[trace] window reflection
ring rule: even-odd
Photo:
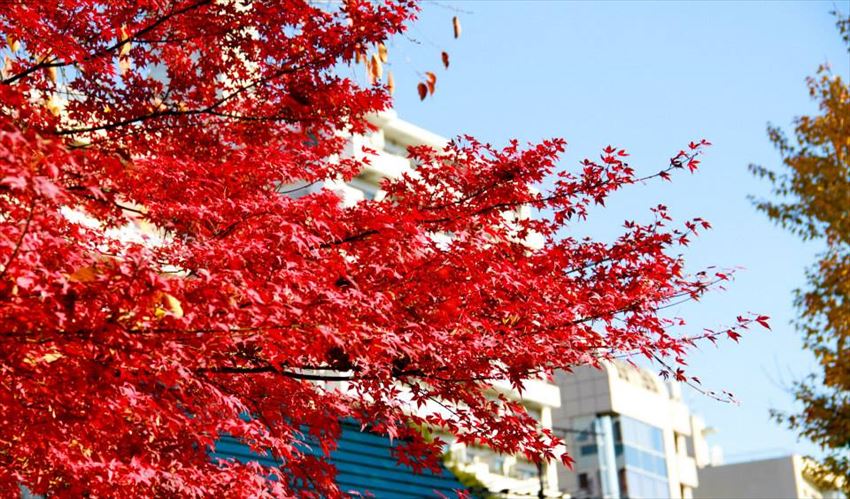
[[[615,450],[619,472],[621,493],[623,497],[632,498],[655,498],[670,497],[667,476],[667,469],[664,451],[663,433],[660,429],[625,416],[619,416],[614,426]]]

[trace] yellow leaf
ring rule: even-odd
[[[9,48],[12,52],[17,52],[20,48],[20,42],[10,35],[9,34],[6,38],[7,44]]]
[[[52,352],[44,355],[38,358],[33,357],[32,354],[26,356],[23,360],[23,362],[31,366],[36,366],[39,362],[51,363],[63,357],[62,353],[56,352]]]
[[[387,85],[390,95],[394,95],[395,86],[394,79],[393,75],[391,71],[388,71],[387,78]]]
[[[72,282],[90,282],[96,280],[97,272],[95,268],[91,266],[86,266],[78,269],[67,277]]]
[[[62,353],[54,352],[52,353],[48,353],[41,357],[41,361],[48,363],[51,363],[63,357]]]
[[[125,26],[121,26],[119,30],[119,40],[118,40],[121,45],[119,49],[119,56],[126,56],[129,52],[132,46],[132,43],[127,41],[129,37],[127,30]]]
[[[381,44],[378,44],[378,54],[381,62],[386,63],[388,60],[388,51],[386,47],[383,43],[379,43]]]
[[[181,303],[179,300],[172,295],[168,293],[163,293],[164,304],[171,313],[177,318],[182,318],[184,314]]]

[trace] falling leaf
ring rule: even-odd
[[[379,43],[381,44],[378,44],[378,54],[381,62],[386,63],[388,60],[388,52],[386,47],[383,43]]]
[[[426,72],[426,81],[427,87],[429,94],[433,95],[435,90],[436,79],[436,75],[432,72]]]
[[[387,78],[387,85],[390,95],[394,95],[395,85],[393,74],[391,71],[388,71]]]
[[[454,16],[452,21],[453,25],[454,34],[454,38],[459,38],[461,34],[461,26],[459,18],[456,16]]]
[[[419,83],[417,86],[418,93],[420,98],[420,100],[424,100],[428,93],[428,87],[423,83]]]
[[[450,64],[449,61],[449,55],[447,52],[443,51],[441,55],[442,62],[445,68],[448,69]]]

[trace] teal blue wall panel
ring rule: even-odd
[[[443,467],[438,475],[426,471],[418,474],[408,467],[399,465],[391,454],[393,445],[387,437],[361,431],[359,426],[345,421],[342,425],[342,433],[336,450],[332,452],[329,460],[337,469],[337,482],[341,490],[349,492],[369,493],[378,499],[420,499],[444,496],[456,498],[458,490],[465,489],[450,472]],[[248,446],[230,437],[223,437],[217,442],[213,457],[227,459],[234,458],[244,462],[254,460],[273,467],[276,463],[270,456],[260,456],[251,452]]]

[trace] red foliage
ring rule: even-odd
[[[288,496],[298,486],[336,497],[332,468],[297,445],[311,434],[325,451],[334,448],[339,418],[352,417],[410,443],[399,459],[417,466],[434,466],[440,442],[425,442],[411,423],[437,425],[464,441],[482,441],[498,450],[552,458],[554,437],[540,433],[519,406],[484,396],[493,379],[507,379],[519,387],[524,379],[626,353],[676,357],[692,339],[672,337],[658,310],[676,299],[701,296],[713,281],[704,275],[689,277],[671,250],[697,228],[673,230],[661,205],[650,224],[627,223],[625,233],[613,244],[569,238],[566,229],[613,192],[637,180],[620,149],[606,148],[600,162],[585,161],[577,174],[559,173],[551,192],[530,190],[553,171],[564,140],[496,149],[467,137],[442,150],[414,149],[419,174],[386,183],[391,201],[365,202],[346,209],[330,191],[293,199],[282,195],[276,185],[352,176],[363,166],[354,160],[334,160],[350,134],[368,131],[365,115],[388,106],[386,91],[339,76],[338,66],[402,30],[416,10],[407,0],[314,5],[302,0],[272,2],[212,1],[126,2],[70,0],[7,3],[0,14],[0,30],[10,41],[0,93],[0,487],[13,492],[20,482],[35,492],[61,496],[165,495]],[[259,452],[269,450],[284,462],[279,469],[212,460],[208,453],[222,432],[241,438]],[[159,228],[162,237],[145,241],[121,237],[119,228],[138,220]],[[693,170],[702,143],[694,143],[657,177],[684,166]],[[505,223],[505,217],[526,204],[552,216]],[[424,403],[445,405],[441,413],[415,412]],[[533,233],[546,241],[537,249],[522,242]],[[454,235],[447,244],[431,237],[439,232]],[[348,380],[344,390],[321,380]]]

